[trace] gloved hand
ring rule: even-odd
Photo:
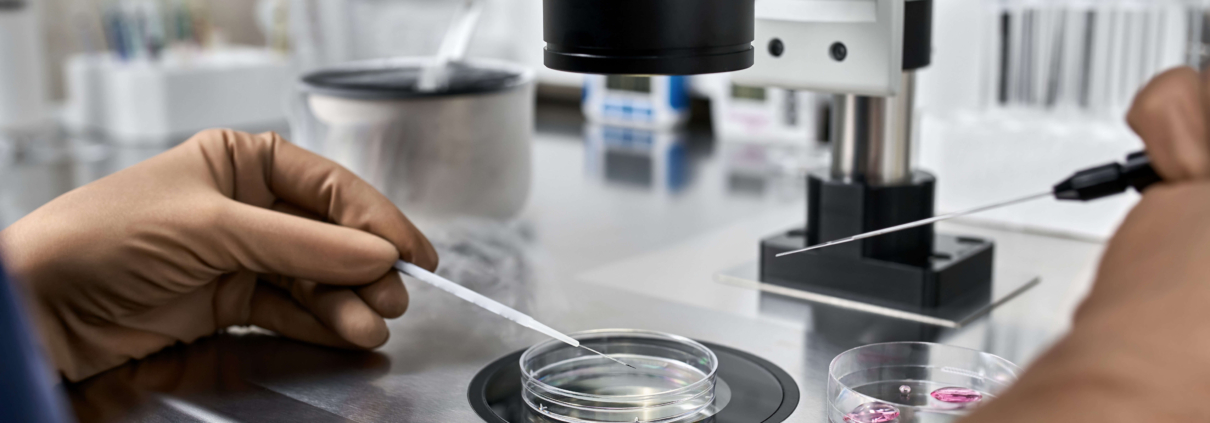
[[[437,266],[437,255],[427,240],[390,201],[345,168],[291,144],[272,133],[255,135],[225,130],[209,130],[162,154],[65,194],[0,232],[0,246],[7,264],[32,298],[32,312],[52,358],[65,378],[76,381],[179,342],[187,343],[233,325],[256,325],[299,340],[344,348],[374,348],[388,339],[384,318],[400,317],[409,304],[406,289],[392,266],[399,257],[431,270]]]
[[[1071,333],[1032,365],[1014,387],[964,421],[973,422],[1041,422],[1045,421],[1138,422],[1206,421],[1210,418],[1201,406],[1210,393],[1210,264],[1210,78],[1186,67],[1159,75],[1138,94],[1127,120],[1144,141],[1154,167],[1165,182],[1148,189],[1114,236],[1102,259],[1093,289],[1076,314]]]

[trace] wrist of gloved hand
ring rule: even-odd
[[[71,338],[62,321],[48,306],[29,294],[29,286],[21,286],[20,291],[27,300],[25,311],[29,314],[35,330],[35,336],[42,346],[50,362],[60,374],[79,374],[87,359],[79,356],[75,352],[85,350],[84,348],[70,346]],[[111,362],[115,364],[120,363],[121,359],[106,360],[95,356],[90,359]]]
[[[31,294],[31,287],[27,285],[19,274],[13,272],[0,279],[1,282],[5,279],[12,285],[13,290],[22,301],[21,311],[27,314],[27,322],[33,325],[31,329],[34,337],[46,355],[50,364],[57,369],[75,369],[77,360],[72,353],[72,349],[68,346],[66,332],[59,318],[52,313],[44,303],[38,301],[37,297]],[[11,272],[14,261],[5,253],[12,249],[5,246],[12,243],[6,241],[6,231],[0,230],[0,263],[4,263]]]

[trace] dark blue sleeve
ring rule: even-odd
[[[0,264],[0,422],[56,423],[69,421],[68,415],[49,369],[32,332],[33,328],[29,319],[23,312],[23,306],[15,288],[5,274],[2,264]]]

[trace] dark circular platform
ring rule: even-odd
[[[773,363],[751,354],[724,346],[701,342],[717,355],[719,363],[716,375],[730,386],[732,394],[731,399],[724,409],[707,421],[714,423],[780,423],[791,415],[798,405],[800,392],[792,377]],[[531,412],[522,399],[519,359],[525,350],[520,350],[499,359],[480,370],[472,380],[467,393],[472,409],[488,423],[560,423]]]

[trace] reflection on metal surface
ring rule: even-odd
[[[388,372],[391,359],[381,353],[349,351],[310,345],[271,335],[246,334],[242,335],[220,335],[201,340],[189,346],[175,347],[66,387],[80,422],[177,420],[181,413],[196,419],[202,414],[220,416],[233,421],[274,421],[286,416],[295,421],[348,422],[344,418],[268,388],[268,384],[294,380],[333,378],[368,381]]]
[[[760,197],[765,194],[768,183],[767,178],[759,175],[755,175],[739,173],[733,173],[728,175],[727,186],[730,192],[738,194],[747,194]]]
[[[430,216],[467,216],[489,218],[509,218],[516,214],[527,200],[530,183],[530,124],[533,109],[513,105],[515,98],[493,95],[481,100],[484,104],[463,99],[437,102],[431,100],[401,101],[378,113],[394,113],[393,121],[385,122],[366,122],[331,127],[317,151],[355,172],[410,214]],[[503,113],[511,113],[480,123],[478,115],[482,107],[491,107]],[[343,113],[358,114],[356,110],[341,105]],[[531,86],[524,91],[532,94]]]
[[[771,195],[781,198],[798,198],[805,193],[805,175],[815,170],[825,168],[829,165],[831,154],[825,143],[807,142],[799,144],[748,142],[725,142],[721,147],[722,160],[727,169],[728,192],[736,194],[757,197]]]
[[[614,150],[605,152],[605,177],[608,181],[645,187],[651,187],[654,183],[654,159],[649,155],[636,152]]]
[[[867,301],[850,296],[805,289],[792,288],[782,285],[763,282],[759,279],[758,264],[751,263],[718,273],[714,276],[717,282],[800,299],[833,307],[948,328],[959,328],[989,313],[994,309],[1040,283],[1040,278],[1033,276],[1024,276],[997,274],[993,283],[993,291],[989,299],[985,297],[973,296],[966,301],[959,301],[951,305],[938,308],[923,308],[908,306],[903,306],[876,301]]]
[[[425,228],[426,235],[438,253],[440,264],[437,273],[445,278],[455,281],[495,300],[514,308],[527,306],[524,292],[533,272],[531,258],[534,240],[533,228],[530,222],[523,220],[504,222],[482,219],[456,219],[435,224]]]
[[[656,190],[662,192],[676,193],[684,189],[690,182],[692,171],[687,142],[688,133],[681,129],[647,129],[613,126],[591,123],[583,126],[589,171],[598,172],[607,182]]]
[[[179,399],[166,395],[160,395],[157,400],[169,407],[198,420],[208,423],[237,423],[236,421],[206,409],[193,404],[187,401]]]

